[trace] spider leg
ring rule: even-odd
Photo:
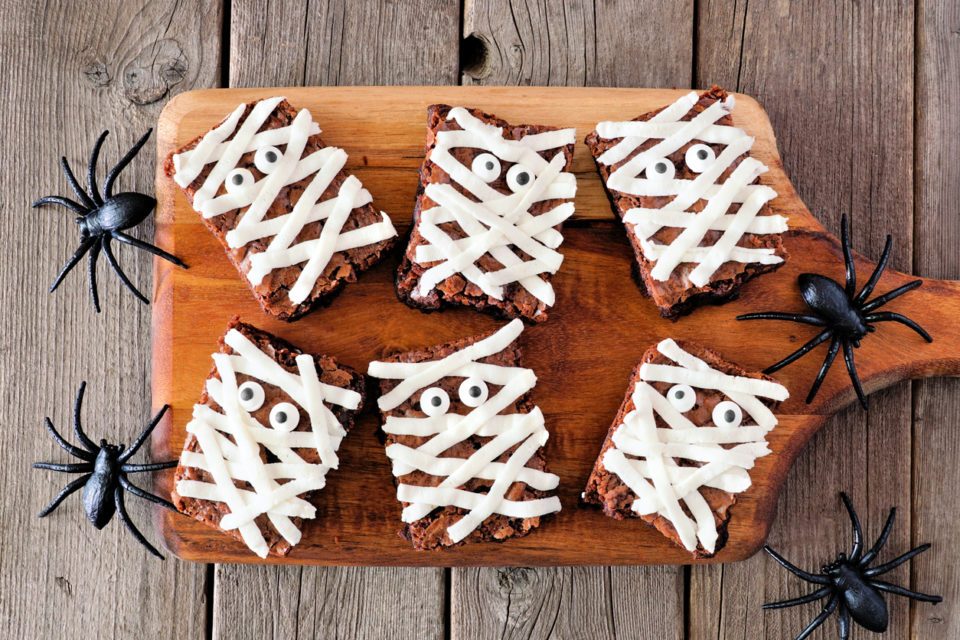
[[[867,410],[867,401],[862,388],[856,369],[854,360],[853,345],[849,342],[843,339],[844,358],[850,377],[862,407]]]
[[[858,306],[863,303],[872,292],[884,270],[889,258],[892,246],[892,235],[887,235],[885,246],[879,261],[868,281],[854,299],[853,305]]]
[[[884,545],[891,531],[895,520],[896,509],[895,507],[890,510],[887,520],[881,533],[874,545],[863,557],[860,561],[860,567],[865,567],[876,557],[880,550]]]
[[[869,322],[894,321],[905,325],[912,329],[924,338],[928,342],[933,342],[932,337],[916,322],[900,314],[891,312],[877,312],[864,316],[864,321]]]
[[[157,425],[169,407],[169,405],[164,405],[161,409],[139,435],[130,447],[127,448],[117,459],[118,463],[124,463],[133,456],[142,445],[153,430]]]
[[[809,582],[817,584],[830,584],[829,578],[808,573],[800,569],[788,561],[767,545],[766,544],[763,548],[772,558],[789,571],[798,577]]]
[[[811,602],[820,599],[828,594],[832,588],[831,586],[825,586],[807,595],[787,600],[777,602],[767,603],[761,606],[764,610],[776,609],[794,606]]]
[[[797,636],[796,640],[803,640],[809,636],[812,632],[830,616],[837,607],[839,601],[836,595],[833,595],[824,607],[820,614]]]
[[[61,157],[61,165],[62,169],[65,174],[72,189],[81,202],[90,209],[96,209],[97,205],[86,192],[85,192],[76,179],[69,165],[65,156]]]
[[[135,287],[122,270],[114,255],[110,244],[111,236],[104,236],[101,240],[101,244],[108,261],[108,262],[122,282],[142,303],[149,304],[149,300]]]
[[[840,344],[840,337],[834,336],[832,340],[827,354],[815,380],[813,383],[806,399],[806,403],[810,404],[816,395],[825,377],[832,365],[839,350]]]
[[[59,446],[72,455],[83,460],[92,462],[94,457],[91,453],[66,441],[56,430],[49,418],[45,418],[45,427]]]
[[[863,536],[861,524],[850,499],[845,492],[841,492],[840,496],[845,506],[851,521],[853,528],[853,532],[854,542],[849,557],[851,561],[855,562],[859,560],[862,552],[862,548]]]
[[[98,446],[92,442],[82,429],[81,414],[82,404],[85,390],[86,382],[82,381],[75,400],[74,411],[74,429],[77,436],[82,445],[92,453],[98,454],[100,450]]]
[[[120,231],[116,231],[112,234],[115,239],[153,254],[183,268],[187,268],[187,265],[181,260],[175,256],[164,251],[155,246],[137,239]]]
[[[103,201],[97,189],[96,180],[96,167],[100,151],[103,143],[110,131],[104,131],[97,140],[92,151],[88,167],[87,179],[88,189],[90,195],[97,205],[102,205]]]
[[[80,204],[68,198],[59,196],[48,196],[38,199],[30,207],[35,208],[42,205],[49,204],[59,204],[69,208],[81,216],[85,216],[90,212]]]
[[[828,328],[819,333],[812,339],[795,351],[780,361],[765,369],[764,373],[772,373],[792,363],[832,336],[834,329]]]
[[[850,632],[850,615],[849,611],[845,605],[841,604],[839,607],[839,618],[840,636],[841,640],[848,640]]]
[[[867,313],[884,305],[891,300],[922,285],[922,280],[916,280],[891,290],[891,291],[872,300],[863,305],[860,309],[861,313]]]
[[[105,180],[103,189],[104,197],[107,198],[111,197],[114,183],[121,172],[138,153],[145,143],[152,132],[152,128],[150,128],[121,159],[110,171]]]
[[[38,517],[43,518],[53,511],[70,495],[83,486],[92,474],[87,474],[73,480],[61,490],[50,504],[41,511]]]
[[[96,262],[101,250],[101,244],[94,244],[91,249],[89,256],[88,264],[89,286],[95,310],[98,314],[101,311],[96,279]]]
[[[57,276],[50,288],[49,293],[55,291],[65,277],[93,245],[96,238],[86,238],[81,244],[73,255]]]
[[[123,496],[123,491],[121,487],[117,486],[114,491],[115,504],[121,520],[138,542],[145,546],[150,553],[163,560],[163,557],[156,548],[151,545],[131,521],[125,507]]]
[[[78,473],[93,472],[93,464],[90,462],[67,464],[50,463],[42,462],[37,462],[32,464],[32,467],[36,469],[41,469],[71,473]]]
[[[882,581],[876,580],[870,580],[869,584],[877,589],[906,597],[936,604],[942,601],[942,597],[933,595],[924,594]]]
[[[168,469],[176,467],[178,464],[178,460],[173,460],[165,462],[139,465],[130,465],[128,464],[122,465],[121,470],[125,473],[133,473],[153,471]]]
[[[742,320],[765,319],[792,321],[817,326],[825,326],[826,322],[820,318],[814,316],[799,314],[795,314],[775,312],[762,312],[760,313],[753,313],[737,316],[737,320]]]
[[[851,253],[849,226],[849,222],[846,214],[842,214],[841,225],[841,242],[846,273],[846,277],[845,290],[848,297],[852,298],[855,292],[856,286],[856,272]]]
[[[118,479],[122,488],[137,496],[159,505],[163,506],[173,511],[177,511],[176,507],[171,503],[140,488],[130,482],[123,474],[119,474]]]
[[[930,548],[931,545],[928,543],[915,548],[900,556],[888,562],[866,570],[863,575],[867,577],[879,576],[890,571]]]

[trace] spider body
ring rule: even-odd
[[[840,493],[851,521],[853,532],[853,545],[849,557],[841,552],[833,562],[821,567],[821,574],[811,574],[796,567],[768,546],[763,549],[780,564],[796,576],[820,587],[812,593],[785,601],[764,604],[763,609],[775,609],[803,604],[827,598],[820,614],[797,636],[797,640],[806,638],[835,611],[839,611],[840,638],[845,640],[849,637],[851,620],[872,632],[885,632],[889,619],[887,605],[880,592],[887,592],[935,604],[941,601],[942,597],[918,593],[876,578],[890,571],[930,548],[929,544],[922,545],[882,565],[870,567],[887,540],[895,520],[895,508],[891,509],[881,534],[875,543],[867,552],[863,553],[863,535],[860,521],[846,493]]]
[[[161,555],[144,537],[130,519],[125,507],[124,496],[125,491],[175,511],[175,507],[169,502],[137,487],[128,479],[127,474],[167,469],[176,466],[177,461],[138,465],[127,462],[140,448],[167,410],[165,405],[144,429],[128,449],[123,444],[113,445],[101,439],[98,446],[86,434],[81,426],[80,415],[85,387],[85,382],[80,386],[76,399],[74,411],[74,429],[81,446],[77,446],[68,442],[57,432],[49,418],[45,418],[45,427],[59,446],[83,462],[74,464],[34,463],[34,468],[70,473],[84,474],[64,487],[50,504],[38,516],[42,518],[52,512],[70,495],[82,487],[82,501],[87,518],[98,530],[104,528],[114,515],[119,512],[121,520],[135,538],[154,555],[162,559]]]
[[[812,402],[842,346],[845,364],[860,403],[866,410],[867,402],[857,372],[854,360],[854,348],[858,348],[862,339],[876,329],[875,323],[893,321],[906,325],[930,343],[933,338],[917,323],[901,314],[876,310],[891,300],[921,286],[922,280],[915,280],[868,301],[886,266],[892,246],[892,236],[888,235],[881,258],[869,279],[860,291],[856,293],[856,273],[850,246],[847,216],[842,215],[841,237],[846,273],[845,286],[821,274],[803,273],[798,278],[801,296],[812,314],[768,312],[739,315],[737,320],[768,319],[791,321],[823,328],[818,334],[794,352],[763,371],[770,374],[792,363],[823,342],[831,341],[823,363],[806,399],[807,404]]]
[[[55,291],[65,277],[84,256],[89,253],[89,279],[91,295],[95,310],[100,312],[99,297],[96,280],[96,264],[101,251],[105,254],[110,265],[127,288],[142,302],[148,304],[149,300],[135,287],[120,267],[112,249],[111,241],[116,240],[156,255],[186,269],[185,264],[178,258],[146,242],[137,239],[123,232],[138,225],[146,219],[156,206],[156,200],[150,196],[133,192],[113,194],[113,186],[119,174],[141,149],[152,131],[151,128],[124,156],[106,177],[101,194],[96,185],[96,166],[100,150],[109,131],[104,131],[98,139],[92,152],[88,169],[88,188],[85,192],[74,176],[65,157],[61,157],[61,165],[70,185],[80,202],[62,196],[48,196],[33,202],[32,207],[48,204],[57,204],[67,207],[79,215],[74,219],[80,228],[81,238],[80,246],[58,275],[50,288],[50,292]]]

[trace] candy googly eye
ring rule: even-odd
[[[436,387],[432,387],[423,392],[420,399],[420,408],[427,416],[432,417],[440,416],[446,414],[450,405],[450,400],[448,394],[442,388]]]
[[[249,412],[255,411],[262,406],[265,398],[265,393],[261,385],[253,381],[246,381],[239,386],[238,393],[240,406],[245,410]]]
[[[269,174],[276,167],[283,155],[276,147],[269,146],[258,149],[255,155],[254,164],[258,170],[265,174]]]
[[[686,151],[685,158],[686,164],[690,170],[696,173],[701,173],[707,169],[715,160],[715,154],[712,148],[705,144],[697,144],[692,146]]]
[[[469,407],[478,407],[486,401],[488,396],[488,389],[486,383],[482,380],[478,378],[467,378],[461,384],[459,388],[459,396],[462,403]]]
[[[684,384],[677,384],[670,388],[666,396],[673,408],[682,413],[688,411],[694,407],[696,403],[696,394],[691,386]]]
[[[228,193],[237,193],[241,192],[252,185],[255,181],[251,172],[245,168],[238,168],[231,171],[227,176],[225,182],[225,187]]]
[[[736,403],[729,401],[722,401],[715,406],[712,415],[714,424],[719,427],[736,427],[740,425],[743,417],[741,408]]]
[[[646,167],[646,175],[647,179],[655,181],[669,180],[674,178],[675,170],[673,163],[665,158],[657,158]]]
[[[273,428],[279,431],[292,431],[297,427],[300,417],[299,411],[293,404],[286,402],[280,402],[271,409],[270,416],[270,423]]]
[[[501,165],[499,159],[495,156],[489,153],[482,153],[474,158],[472,165],[472,171],[485,182],[489,183],[498,178],[501,172]]]
[[[508,187],[514,192],[518,192],[528,189],[532,184],[534,180],[534,172],[527,167],[521,164],[515,164],[508,170],[506,178]]]

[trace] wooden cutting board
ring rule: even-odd
[[[190,518],[158,509],[154,519],[165,547],[183,559],[208,562],[258,562],[306,564],[455,566],[660,564],[691,563],[690,555],[638,520],[614,521],[595,507],[580,505],[579,497],[637,360],[649,346],[666,337],[695,340],[750,369],[763,369],[816,334],[815,327],[772,321],[736,322],[737,314],[763,310],[804,311],[795,280],[801,272],[819,272],[843,282],[843,263],[839,244],[808,211],[785,175],[769,119],[755,99],[738,94],[733,121],[757,139],[751,153],[771,169],[761,180],[779,192],[771,207],[790,221],[784,243],[791,256],[784,268],[746,284],[738,300],[722,306],[702,308],[674,323],[660,317],[653,303],[642,297],[629,275],[633,257],[623,230],[615,220],[583,139],[599,119],[627,119],[677,100],[683,90],[495,87],[320,87],[312,88],[199,90],[179,95],[164,109],[158,124],[156,244],[186,260],[189,271],[155,262],[153,325],[153,403],[173,407],[152,438],[154,460],[178,458],[187,424],[209,370],[216,341],[234,314],[309,351],[331,355],[363,372],[369,362],[396,351],[431,345],[495,329],[503,323],[466,308],[425,315],[397,301],[392,282],[398,258],[394,255],[352,284],[330,305],[290,325],[267,317],[178,187],[159,170],[169,152],[212,127],[239,103],[284,94],[295,107],[307,107],[323,130],[324,141],[349,152],[348,166],[403,232],[409,228],[423,153],[426,105],[437,102],[481,108],[513,122],[576,127],[578,140],[573,169],[578,179],[576,213],[564,231],[564,264],[554,280],[558,300],[547,323],[526,329],[520,339],[526,363],[540,378],[532,396],[545,414],[550,436],[546,454],[551,470],[559,475],[562,511],[529,536],[499,544],[474,544],[439,552],[417,552],[397,536],[400,512],[386,455],[376,436],[378,422],[373,401],[341,448],[341,469],[331,473],[318,502],[317,519],[305,523],[303,541],[285,558],[262,561],[241,544]],[[775,375],[792,393],[769,440],[772,451],[751,472],[753,484],[732,509],[728,542],[712,562],[740,561],[757,551],[767,536],[782,483],[796,455],[830,413],[855,399],[841,358],[835,363],[813,405],[803,402],[827,349],[825,345]],[[926,327],[936,340],[931,346],[901,324],[882,323],[856,352],[856,364],[867,393],[902,379],[960,373],[960,283],[925,279],[923,286],[883,308],[906,314]],[[878,294],[910,281],[911,277],[888,270],[875,290]],[[156,491],[169,495],[173,471],[156,475]],[[875,264],[857,255],[859,282],[864,282]]]

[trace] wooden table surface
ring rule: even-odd
[[[705,88],[714,83],[756,96],[770,114],[787,171],[803,200],[827,227],[837,230],[841,211],[852,214],[856,249],[877,257],[887,233],[895,234],[892,267],[930,277],[960,279],[960,164],[951,155],[960,134],[960,5],[954,0],[850,2],[740,2],[729,0],[546,2],[494,0],[286,0],[103,0],[65,3],[0,0],[2,158],[7,177],[0,202],[0,263],[8,285],[0,290],[0,489],[0,629],[10,638],[286,639],[291,638],[600,638],[791,638],[820,610],[814,605],[764,614],[761,603],[801,594],[804,587],[764,556],[721,566],[524,569],[385,569],[207,566],[149,557],[115,520],[99,533],[86,521],[76,496],[43,521],[35,516],[65,482],[64,476],[28,468],[33,460],[67,460],[42,429],[44,415],[67,430],[75,388],[87,379],[86,425],[94,437],[127,442],[150,417],[150,313],[100,264],[102,314],[93,314],[83,267],[52,296],[44,292],[79,241],[72,213],[28,209],[35,197],[69,192],[56,160],[64,153],[80,174],[98,132],[109,127],[103,164],[112,163],[155,120],[170,96],[197,87],[356,84],[507,84]],[[887,548],[892,552],[930,541],[935,548],[892,574],[892,581],[945,597],[937,607],[890,598],[890,638],[960,638],[959,466],[960,381],[936,380],[901,384],[871,397],[869,414],[853,407],[832,418],[795,462],[780,501],[769,543],[810,570],[848,545],[850,532],[836,493],[846,489],[856,502],[870,537],[876,535],[890,506],[898,506],[899,520]],[[120,179],[122,189],[150,191],[154,167],[149,150]],[[123,247],[119,259],[136,285],[151,287],[151,260]],[[130,500],[131,516],[155,540],[146,505]],[[833,619],[814,638],[836,637]],[[135,233],[152,238],[149,222]]]

